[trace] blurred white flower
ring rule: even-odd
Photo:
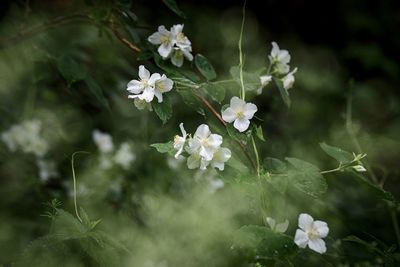
[[[40,179],[42,182],[46,182],[52,177],[56,177],[59,175],[56,169],[56,165],[54,161],[41,159],[39,159],[37,160],[37,164],[39,171],[39,175]]]
[[[250,123],[250,119],[254,116],[255,112],[257,112],[257,106],[252,103],[247,103],[243,100],[242,100],[235,96],[230,100],[230,105],[227,109],[222,112],[222,116],[223,120],[229,123],[234,122],[234,127],[241,132],[243,132],[248,129]]]
[[[186,131],[183,126],[183,122],[182,124],[181,122],[179,126],[182,134],[182,136],[176,135],[174,138],[174,143],[173,145],[175,150],[177,150],[175,157],[176,159],[180,156],[183,151],[184,146],[186,142],[186,139],[187,135]]]
[[[270,218],[272,217],[268,217],[267,216],[266,221],[272,230],[279,233],[284,233],[288,229],[289,221],[287,219],[283,222],[277,224],[275,220],[276,219]]]
[[[366,172],[367,171],[365,167],[361,165],[357,165],[352,167],[355,171],[360,172]]]
[[[124,169],[128,169],[133,161],[135,161],[136,157],[136,156],[132,150],[132,149],[129,143],[125,142],[121,144],[119,148],[116,152],[114,156],[114,162],[119,165],[123,167]]]
[[[227,162],[231,157],[231,152],[228,148],[220,147],[213,155],[213,157],[211,161],[211,166],[220,170],[221,171],[223,171],[225,162]]]
[[[175,41],[174,37],[176,37],[171,34],[171,32],[166,29],[163,25],[162,25],[158,27],[158,31],[149,36],[148,39],[149,42],[155,45],[160,45],[158,48],[158,53],[162,56],[160,57],[166,58],[169,56],[172,51],[173,46]]]
[[[112,168],[113,164],[113,162],[111,156],[112,155],[106,154],[101,154],[99,158],[99,167],[104,170],[108,170],[108,169]]]
[[[290,68],[289,63],[291,59],[289,52],[286,50],[281,50],[276,42],[272,42],[272,48],[271,52],[269,56],[270,63],[274,66],[273,70],[279,74],[285,74],[289,72]]]
[[[96,129],[96,130],[93,131],[92,136],[93,140],[97,146],[101,153],[108,153],[112,151],[113,151],[114,147],[112,137],[111,135],[100,131]]]
[[[225,185],[224,181],[220,179],[216,179],[214,178],[210,180],[209,184],[209,188],[212,194],[213,193],[214,193],[219,190],[223,188]]]
[[[184,162],[186,158],[183,156],[181,155],[176,158],[174,157],[168,157],[167,159],[167,163],[170,168],[174,170],[178,169],[183,162]]]
[[[187,150],[188,154],[193,154],[197,153],[207,161],[209,161],[212,159],[213,155],[222,143],[222,136],[216,134],[212,134],[207,124],[201,124],[197,129],[193,137],[189,139]]]
[[[260,83],[261,85],[257,91],[257,94],[261,94],[262,93],[262,89],[266,87],[272,80],[272,76],[270,75],[263,75],[265,76],[260,76]]]
[[[35,119],[33,120],[28,120],[24,121],[19,124],[11,126],[8,130],[2,133],[1,136],[2,141],[6,144],[9,150],[13,152],[20,150],[25,153],[29,153],[33,154],[38,157],[43,157],[47,152],[49,147],[47,142],[41,135],[41,121]]]
[[[308,214],[303,213],[299,215],[298,223],[299,229],[297,229],[295,236],[294,241],[300,248],[304,248],[308,245],[309,248],[321,254],[326,253],[326,246],[324,240],[321,238],[325,238],[329,234],[329,229],[327,223],[319,220],[314,221],[314,219]]]
[[[297,68],[295,68],[295,69],[282,78],[283,85],[284,89],[288,90],[293,87],[295,80],[294,74],[297,72]]]

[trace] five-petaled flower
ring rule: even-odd
[[[229,107],[222,112],[222,116],[223,120],[229,123],[234,122],[234,127],[241,132],[243,132],[248,129],[250,123],[250,119],[252,119],[254,115],[257,111],[257,106],[252,103],[247,103],[243,100],[235,96],[231,99]]]
[[[279,74],[285,74],[289,72],[290,68],[289,63],[291,59],[291,57],[288,51],[283,49],[281,50],[276,42],[272,42],[272,48],[271,52],[269,56],[270,63],[274,66],[274,71],[278,73]]]
[[[139,65],[139,76],[140,80],[133,80],[129,82],[127,86],[127,90],[131,93],[127,98],[137,98],[148,103],[154,99],[154,95],[157,99],[160,104],[163,100],[163,95],[161,94],[171,91],[173,87],[173,81],[167,78],[165,74],[161,75],[157,73],[151,74],[143,65]]]
[[[197,129],[193,137],[189,140],[188,144],[188,148],[187,150],[189,154],[197,153],[207,161],[212,161],[213,155],[222,143],[222,136],[216,134],[212,134],[207,124],[201,124]]]
[[[165,28],[166,27],[162,25],[158,27],[158,31],[149,36],[148,39],[149,42],[155,45],[159,45],[157,52],[162,56],[160,57],[167,58],[171,54],[174,43],[174,39],[173,36],[170,31],[169,31]]]
[[[326,246],[324,240],[321,238],[325,238],[329,234],[329,229],[327,223],[319,220],[315,220],[308,214],[303,213],[299,215],[298,224],[299,228],[301,228],[296,230],[294,242],[301,248],[305,248],[308,245],[309,248],[321,254],[326,252]]]

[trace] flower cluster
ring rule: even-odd
[[[180,67],[183,65],[184,58],[190,61],[193,61],[192,49],[190,40],[184,35],[183,30],[184,24],[178,24],[171,27],[170,32],[163,25],[158,27],[158,31],[149,36],[148,39],[149,42],[155,45],[159,45],[158,52],[164,60],[170,58],[173,65]]]
[[[263,88],[267,86],[272,80],[274,78],[275,78],[281,81],[284,89],[288,90],[293,87],[295,80],[294,74],[297,72],[297,68],[294,68],[291,72],[289,64],[291,57],[288,51],[280,48],[276,42],[272,42],[272,49],[270,54],[268,57],[270,62],[270,66],[269,70],[273,69],[271,73],[270,71],[265,75],[261,76],[260,79],[261,86],[258,91],[259,95],[261,93]]]
[[[183,136],[175,136],[174,141],[174,149],[177,151],[174,158],[178,158],[184,150],[189,154],[187,161],[187,165],[189,169],[194,169],[199,168],[204,171],[209,165],[222,171],[224,167],[225,162],[229,160],[231,156],[231,151],[227,148],[221,146],[223,140],[222,136],[216,134],[212,134],[207,124],[201,124],[197,129],[193,137],[187,134],[181,122],[180,127]]]
[[[138,73],[140,80],[132,80],[128,83],[127,87],[127,91],[131,93],[127,98],[131,98],[138,99],[138,103],[134,104],[140,109],[145,108],[139,108],[141,103],[144,104],[149,103],[156,97],[159,103],[163,102],[163,94],[172,90],[173,86],[173,81],[167,78],[165,74],[161,75],[158,73],[149,74],[151,73],[141,64],[139,67],[139,73]]]
[[[222,116],[223,120],[229,123],[234,123],[233,125],[238,131],[243,132],[247,130],[250,124],[250,119],[252,119],[254,115],[258,110],[256,105],[252,103],[247,103],[243,100],[235,96],[231,98],[230,106],[222,112]]]
[[[120,144],[118,150],[114,151],[114,144],[112,138],[112,136],[106,133],[102,132],[98,130],[94,130],[92,134],[93,140],[101,153],[100,160],[100,167],[103,169],[109,169],[115,164],[119,165],[125,170],[129,169],[131,163],[135,161],[136,156],[132,150],[131,145],[126,142]]]

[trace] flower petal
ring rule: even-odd
[[[165,58],[169,57],[169,56],[171,53],[173,49],[173,47],[171,43],[169,42],[164,44],[164,43],[160,45],[158,49],[158,53],[159,53],[161,57]]]
[[[298,224],[299,228],[300,228],[305,231],[313,229],[312,228],[314,219],[308,214],[304,213],[302,213],[301,215],[300,213],[298,220]]]
[[[222,136],[217,134],[211,134],[208,138],[208,144],[210,147],[217,148],[222,144],[223,140]]]
[[[286,220],[284,222],[276,224],[275,231],[281,233],[287,232],[286,231],[288,228],[289,222],[290,221]]]
[[[139,68],[139,75],[140,79],[145,80],[150,78],[150,72],[143,66],[145,65],[140,65]]]
[[[229,123],[233,122],[237,117],[236,113],[234,112],[232,108],[229,107],[222,112],[222,116],[223,120]]]
[[[162,103],[163,101],[163,97],[161,92],[157,90],[154,90],[154,96],[157,98],[158,102],[158,103]]]
[[[319,235],[321,238],[325,238],[328,234],[329,233],[329,229],[327,223],[322,221],[317,220],[313,222],[313,227],[318,231]]]
[[[247,130],[249,126],[250,122],[248,119],[244,118],[237,118],[234,122],[234,128],[236,128],[239,132],[243,132]]]
[[[144,100],[149,103],[150,102],[153,100],[154,96],[154,89],[150,87],[147,87],[143,92],[142,94],[138,96],[140,98],[138,99]]]
[[[197,129],[194,135],[196,137],[200,139],[204,139],[208,137],[211,133],[211,132],[208,125],[204,124],[201,124]]]
[[[309,248],[321,254],[325,253],[327,249],[326,250],[326,245],[324,241],[325,240],[319,239],[312,239],[314,240],[309,240],[308,244]]]
[[[230,109],[231,107],[234,112],[240,112],[244,110],[245,102],[245,101],[235,96],[231,98],[230,103]]]
[[[153,73],[148,80],[148,85],[153,86],[154,86],[157,81],[161,78],[161,75],[158,73]]]
[[[132,80],[128,83],[127,87],[127,91],[129,91],[131,93],[136,94],[141,93],[141,92],[143,89],[141,82],[137,80]]]
[[[148,37],[148,41],[153,44],[156,45],[163,43],[161,41],[162,34],[160,32],[156,32],[154,33]]]
[[[257,111],[258,109],[256,105],[252,103],[247,103],[247,105],[246,103],[244,107],[244,111],[243,113],[246,118],[247,119],[251,119]]]
[[[175,53],[174,51],[171,57],[171,63],[176,66],[179,67],[181,67],[183,64],[184,59],[183,54],[179,51],[180,52],[175,51]]]
[[[195,169],[200,167],[200,160],[201,158],[199,154],[195,153],[191,155],[187,158],[187,165],[189,169]]]
[[[305,248],[307,245],[309,241],[309,239],[306,233],[303,231],[299,229],[296,230],[296,231],[294,240],[295,244],[301,248]]]

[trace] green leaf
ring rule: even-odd
[[[203,84],[202,88],[213,100],[219,103],[220,103],[224,100],[225,96],[225,88],[219,85],[210,83],[208,83],[204,85]]]
[[[216,73],[213,67],[206,57],[200,54],[197,54],[195,57],[195,64],[197,68],[204,77],[208,80],[212,80],[216,78]]]
[[[242,227],[235,232],[234,239],[234,245],[240,248],[245,249],[250,249],[250,251],[255,251],[256,257],[271,258],[284,257],[289,255],[295,252],[297,248],[293,241],[293,238],[284,234],[277,233],[268,228],[262,226],[252,225],[248,225]]]
[[[86,236],[87,228],[81,223],[71,214],[61,209],[57,209],[57,215],[52,224],[50,234],[57,237],[57,240],[60,241],[71,239],[78,239]]]
[[[77,81],[84,80],[86,77],[86,71],[83,67],[70,57],[68,56],[63,56],[57,60],[57,65],[58,69],[67,82],[69,87],[72,83],[73,83]]]
[[[173,148],[173,143],[171,140],[170,142],[164,143],[159,143],[151,144],[150,146],[154,148],[160,153],[167,153],[173,155],[175,151],[174,146]]]
[[[183,18],[186,18],[186,16],[179,8],[175,0],[163,0],[163,3],[172,11],[179,16]]]
[[[273,173],[284,173],[287,171],[287,167],[285,163],[285,162],[275,158],[268,157],[263,160],[263,166],[266,171]]]
[[[164,96],[163,101],[164,102],[158,103],[158,101],[153,101],[152,104],[153,109],[156,113],[160,119],[163,123],[164,125],[172,116],[172,106],[167,96]]]
[[[260,83],[259,76],[255,74],[243,71],[243,76],[244,86],[246,91],[256,91],[260,88],[261,84]],[[240,70],[238,66],[234,66],[230,68],[230,73],[233,80],[235,80],[238,85],[241,86],[240,75]]]
[[[282,194],[285,194],[286,191],[288,186],[288,176],[280,175],[268,174],[264,174],[263,177],[275,190]]]
[[[256,136],[262,141],[264,142],[266,141],[264,137],[263,130],[261,126],[256,126],[255,129]]]
[[[302,192],[311,196],[316,197],[321,195],[326,192],[327,188],[327,184],[324,178],[320,173],[319,168],[312,164],[305,161],[294,158],[285,158],[294,168],[288,171],[289,183]]]
[[[182,90],[178,91],[181,96],[184,103],[195,110],[198,113],[204,116],[205,116],[205,110],[203,109],[203,105],[201,102],[191,91],[187,90]]]
[[[354,158],[354,156],[350,153],[340,148],[328,145],[327,144],[323,142],[324,143],[320,143],[320,147],[330,156],[335,159],[340,163],[347,163],[351,162]]]
[[[283,83],[280,79],[274,78],[275,83],[278,88],[282,98],[285,104],[288,108],[290,108],[291,102],[289,94],[287,90],[283,87]]]
[[[85,78],[85,82],[88,88],[90,93],[99,101],[102,106],[110,110],[110,108],[109,103],[107,99],[104,95],[102,90],[99,84],[89,75]]]

